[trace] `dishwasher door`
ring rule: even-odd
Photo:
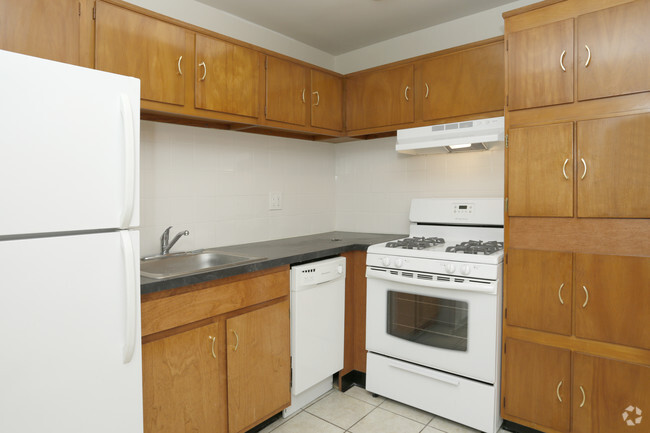
[[[297,266],[291,268],[291,344],[292,366],[292,395],[296,396],[328,378],[343,368],[344,344],[345,288],[346,264],[344,256]]]

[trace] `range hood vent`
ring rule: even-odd
[[[451,153],[481,150],[487,150],[491,143],[504,141],[504,117],[483,119],[407,129],[397,131],[397,139],[396,150],[401,153],[416,155],[421,154]]]

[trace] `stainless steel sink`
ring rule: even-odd
[[[257,262],[266,259],[262,257],[255,257],[225,253],[217,250],[207,249],[201,250],[148,257],[141,259],[141,275],[153,279],[163,279],[200,273]]]

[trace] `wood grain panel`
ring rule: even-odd
[[[506,307],[507,315],[506,320],[508,325],[517,326],[568,335],[573,331],[571,326],[573,293],[572,286],[572,254],[568,252],[561,252],[524,250],[509,248],[508,253],[506,271]]]
[[[316,127],[341,131],[343,127],[343,79],[339,77],[316,70],[311,69],[311,125]]]
[[[80,0],[0,0],[0,49],[76,65],[80,64]]]
[[[506,41],[508,45],[507,53],[508,71],[508,97],[507,106],[511,110],[567,103],[573,102],[573,19],[568,19],[557,22],[509,34]],[[562,70],[560,62],[561,56],[566,71]]]
[[[279,303],[228,319],[226,324],[227,340],[228,398],[228,420],[230,433],[239,433],[290,405],[290,382],[291,378],[290,345],[289,300],[287,299]]]
[[[419,86],[421,94],[416,97],[422,99],[422,120],[431,120],[471,114],[502,110],[505,104],[504,97],[504,43],[500,42],[442,56],[436,57],[420,64],[422,84]]]
[[[506,348],[502,395],[505,401],[503,406],[505,413],[544,426],[560,431],[567,432],[570,427],[571,403],[571,351],[509,338],[506,342]],[[558,393],[562,401],[557,398]]]
[[[309,95],[307,85],[307,69],[301,65],[274,57],[267,56],[266,63],[266,119],[290,124],[305,125],[307,121]]]
[[[646,411],[650,404],[650,367],[622,362],[610,359],[596,357],[575,352],[574,356],[573,413],[573,426],[572,431],[576,433],[628,433],[632,431],[647,431]],[[623,412],[628,412],[627,418],[623,419]],[[627,424],[627,420],[631,420],[631,424]],[[631,413],[627,410],[631,406]],[[638,414],[636,408],[641,409]]]
[[[148,100],[170,104],[185,105],[185,77],[187,69],[192,68],[191,54],[185,51],[186,30],[182,28],[154,18],[98,0],[96,7],[96,32],[95,65],[97,69],[138,78],[141,80],[141,98]],[[179,59],[182,55],[179,66]]]
[[[509,201],[508,216],[539,216],[568,217],[573,216],[573,124],[569,122],[542,126],[510,129],[509,134],[508,161],[508,195]]]
[[[650,0],[639,0],[626,4],[579,16],[577,20],[577,42],[578,58],[577,69],[578,99],[582,100],[640,92],[650,90],[650,50],[648,26],[650,19]]]
[[[650,286],[650,257],[576,254],[575,292],[576,300],[575,306],[576,336],[578,337],[637,347],[650,350]]]
[[[637,115],[626,116],[578,122],[577,127],[578,159],[581,163],[579,167],[578,192],[578,217],[630,218],[650,218],[650,113]]]
[[[196,34],[196,60],[195,103],[197,108],[253,117],[258,115],[259,54],[254,50],[236,45],[218,39]]]
[[[141,303],[142,319],[142,335],[144,336],[222,314],[284,296],[289,295],[289,271],[282,268],[277,272],[224,284],[219,280],[215,281],[212,285],[201,289],[183,292],[174,296],[150,300]]]
[[[205,326],[146,344],[142,346],[143,377],[144,431],[148,433],[174,433],[187,431],[223,433],[227,431],[226,405],[225,348],[225,333],[223,320]],[[217,338],[214,344],[215,359],[212,350],[213,338]]]

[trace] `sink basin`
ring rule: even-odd
[[[265,258],[255,257],[225,253],[219,251],[206,249],[197,251],[169,254],[143,258],[141,261],[141,275],[153,279],[162,279],[188,275],[226,268],[255,262],[265,260]]]

